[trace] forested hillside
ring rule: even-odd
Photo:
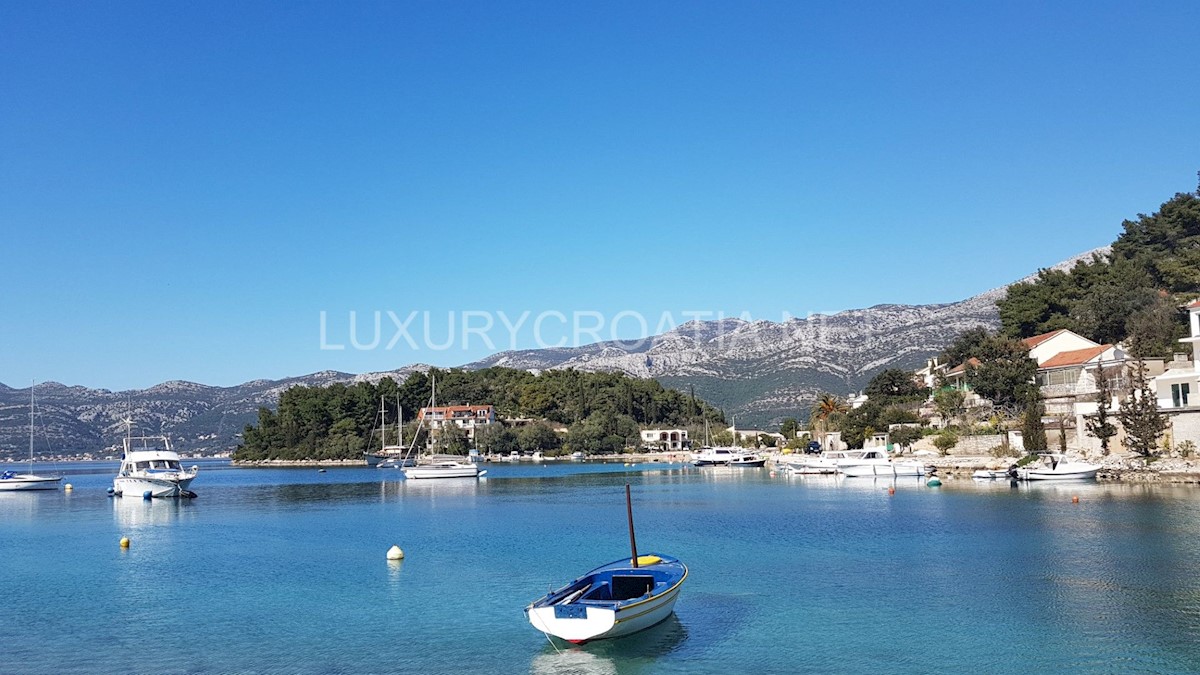
[[[998,302],[1003,332],[1012,337],[1025,337],[1066,328],[1101,343],[1123,342],[1133,355],[1144,357],[1168,357],[1180,348],[1177,340],[1186,333],[1186,320],[1180,305],[1200,294],[1200,191],[1193,193],[1180,193],[1161,205],[1157,212],[1123,222],[1123,230],[1111,247],[1110,253],[1077,263],[1070,271],[1042,270],[1034,281],[1012,285],[1005,298]]]
[[[589,373],[570,369],[547,371],[537,375],[525,371],[497,367],[473,371],[432,369],[427,373],[412,373],[401,385],[387,377],[377,383],[335,384],[324,387],[295,387],[282,393],[277,410],[260,409],[257,424],[246,425],[243,441],[233,458],[248,461],[269,459],[356,459],[365,449],[378,445],[378,414],[381,398],[390,420],[396,420],[396,400],[403,407],[406,420],[412,420],[419,408],[429,404],[432,378],[436,378],[438,405],[492,404],[500,418],[534,418],[570,428],[566,447],[587,452],[618,451],[624,447],[637,444],[640,426],[702,426],[705,418],[719,425],[725,421],[722,412],[688,394],[665,388],[656,381],[614,373]]]

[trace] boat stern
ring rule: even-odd
[[[558,604],[546,606],[537,606],[531,605],[524,610],[532,626],[542,632],[573,643],[581,643],[603,637],[613,630],[616,624],[616,613],[613,609],[577,604]]]

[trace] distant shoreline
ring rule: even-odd
[[[230,460],[233,466],[248,468],[326,467],[367,467],[365,460],[352,459],[338,460],[306,460]],[[589,455],[582,462],[616,463],[676,463],[690,461],[691,452],[668,452],[666,453],[649,453],[594,455]],[[485,461],[480,464],[511,464],[568,463],[575,461],[568,456],[546,458],[540,462],[525,458],[513,462],[505,461]]]

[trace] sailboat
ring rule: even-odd
[[[708,437],[708,422],[706,418],[706,442],[700,453],[694,453],[692,463],[696,466],[724,466],[757,468],[765,466],[766,458],[737,446],[726,446],[710,447]],[[734,418],[732,429],[736,444],[736,418]]]
[[[630,486],[626,484],[626,502],[632,555],[601,566],[536,600],[525,607],[525,613],[532,626],[541,632],[577,644],[599,639],[624,636],[653,626],[669,617],[688,574],[688,567],[677,558],[663,554],[638,555],[633,526]]]
[[[403,444],[403,411],[397,394],[397,408],[398,412],[397,427],[397,445],[387,445],[387,434],[386,411],[383,397],[381,397],[380,417],[381,421],[381,446],[379,451],[365,451],[364,455],[368,466],[374,466],[378,468],[399,468],[413,465],[413,460],[406,457],[406,449]]]
[[[30,436],[29,445],[30,455],[29,459],[30,465],[29,474],[19,474],[12,471],[5,471],[0,474],[0,491],[56,490],[61,480],[61,476],[57,477],[43,476],[34,474],[34,415],[35,411],[34,400],[34,387],[31,382],[30,395]]]
[[[474,478],[484,475],[487,471],[480,471],[479,467],[465,457],[452,455],[435,455],[429,448],[429,443],[424,443],[413,465],[403,469],[405,477],[409,479],[464,478]],[[436,393],[436,379],[431,375],[431,389],[430,408],[435,407]],[[418,427],[417,434],[413,440],[413,447],[417,447],[417,438],[424,423],[423,415]],[[453,424],[448,419],[445,424]]]

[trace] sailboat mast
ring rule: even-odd
[[[30,434],[29,439],[30,461],[30,473],[33,474],[34,460],[34,389],[35,381],[31,380],[30,397],[31,401],[30,408]]]
[[[381,423],[381,449],[386,448],[386,420],[385,399],[381,395],[381,405],[380,409]]]
[[[398,413],[397,431],[398,441],[398,445],[403,449],[403,412],[398,392],[396,396],[396,401]]]
[[[632,567],[638,568],[638,557],[635,538],[632,511],[630,486],[627,482],[626,487],[627,516],[632,556]]]

